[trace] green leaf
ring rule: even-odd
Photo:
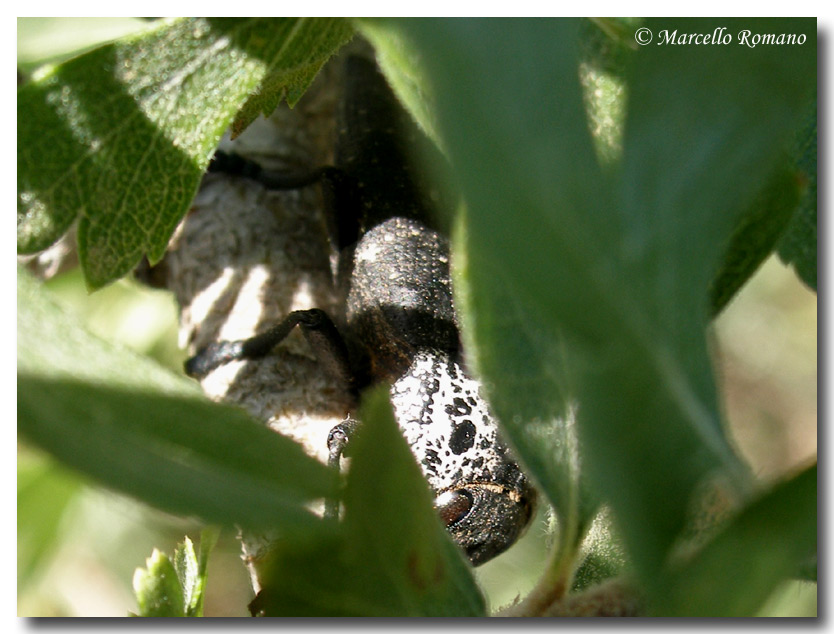
[[[89,287],[99,288],[131,270],[146,252],[153,264],[161,258],[174,229],[188,207],[218,141],[246,99],[264,81],[263,96],[272,103],[285,90],[295,100],[328,54],[345,39],[348,27],[314,19],[211,19],[164,20],[143,32],[102,47],[56,66],[43,68],[18,93],[18,252],[32,253],[50,246],[80,216],[78,231],[79,253]]]
[[[137,616],[146,617],[186,617],[183,592],[177,572],[168,556],[154,548],[153,554],[146,561],[146,569],[137,568],[134,575],[133,584],[137,599],[138,609]]]
[[[580,400],[587,416],[581,433],[593,458],[594,469],[619,517],[619,525],[639,569],[650,579],[682,526],[693,492],[708,473],[721,469],[738,482],[743,479],[722,428],[704,332],[709,320],[707,290],[733,231],[781,159],[816,79],[816,24],[814,20],[661,20],[645,22],[656,34],[664,29],[706,33],[724,25],[730,31],[805,33],[808,42],[802,46],[758,48],[645,47],[634,65],[624,145],[623,170],[608,239],[608,266],[616,266],[621,291],[619,300],[622,319],[615,331],[619,355],[612,367],[593,372]]]
[[[220,532],[217,528],[209,527],[201,530],[200,541],[200,549],[198,555],[198,560],[197,577],[199,582],[191,596],[189,607],[192,616],[203,616],[203,606],[205,595],[205,589],[207,581],[207,575],[208,559],[211,552],[219,539]]]
[[[760,195],[756,196],[749,211],[744,215],[733,233],[719,270],[710,287],[711,315],[717,315],[773,251],[792,219],[801,195],[801,188],[794,170],[780,167]]]
[[[173,374],[129,350],[110,345],[78,327],[49,301],[41,287],[24,272],[18,278],[18,429],[22,437],[48,451],[64,463],[97,479],[100,483],[141,499],[170,512],[197,516],[216,523],[267,526],[288,530],[306,527],[315,519],[302,505],[311,500],[334,494],[338,480],[333,472],[305,454],[299,445],[257,423],[239,408],[214,404],[206,400],[195,383]]]
[[[626,74],[634,55],[634,32],[636,28],[636,20],[624,18],[597,18],[582,23],[580,30],[580,60],[579,71],[587,110],[590,129],[600,162],[604,166],[615,163],[622,153],[622,138],[625,110]]]
[[[428,137],[438,144],[443,143],[436,130],[437,124],[433,109],[434,97],[427,92],[431,87],[425,76],[419,53],[404,35],[401,25],[397,23],[383,20],[367,18],[355,21],[358,30],[374,47],[377,63],[398,99]]]
[[[589,528],[588,533],[583,543],[582,554],[582,560],[574,575],[571,592],[579,592],[598,584],[605,580],[621,575],[626,571],[628,565],[621,541],[617,536],[611,521],[610,512],[603,510],[597,516]]]
[[[17,487],[17,579],[19,593],[48,560],[59,544],[63,535],[61,528],[74,502],[83,489],[79,478],[56,465],[53,461],[34,457],[32,451],[18,452]]]
[[[781,483],[744,509],[725,529],[690,560],[677,568],[662,580],[667,590],[655,607],[656,613],[664,616],[713,617],[752,616],[780,583],[795,573],[801,563],[817,552],[817,469],[815,464],[787,482]]]
[[[816,291],[817,285],[817,115],[816,94],[814,94],[794,146],[794,156],[796,156],[796,166],[803,178],[805,189],[800,205],[779,245],[778,253],[785,263],[793,264],[798,276],[810,287]]]
[[[287,42],[287,49],[281,52],[280,63],[273,64],[259,85],[243,105],[231,127],[233,139],[260,115],[269,116],[283,99],[292,108],[302,96],[326,61],[353,36],[353,29],[347,20],[339,18],[303,18],[293,20],[285,19],[276,25],[271,37],[277,40]]]
[[[203,617],[203,602],[207,576],[207,566],[209,554],[216,542],[219,535],[218,531],[211,529],[205,529],[201,535],[199,558],[195,551],[193,543],[187,535],[182,544],[178,545],[174,555],[174,565],[182,590],[186,617]]]
[[[760,617],[817,617],[818,590],[816,583],[809,583],[801,581],[788,581],[780,585],[761,608],[756,612],[755,616]]]
[[[541,131],[550,127],[551,86],[558,85],[574,98],[559,100],[557,111],[580,122],[578,129],[563,124],[554,132],[570,154],[570,167],[597,173],[592,145],[587,130],[577,70],[574,21],[529,20],[465,21],[408,21],[402,26],[414,39],[434,80],[441,126],[467,199],[468,211],[455,229],[455,284],[468,356],[484,380],[489,400],[527,469],[543,489],[559,516],[561,542],[571,550],[593,513],[594,502],[582,494],[572,406],[572,381],[562,340],[541,323],[541,313],[529,310],[524,297],[520,296],[513,270],[526,258],[523,233],[533,229],[538,241],[543,235],[530,214],[511,214],[513,210],[529,210],[527,195],[536,193],[526,186],[533,174],[524,171],[532,165],[534,173],[553,163],[551,153]],[[514,254],[494,242],[510,238]],[[529,64],[530,59],[548,59],[547,65]],[[493,47],[490,42],[512,42],[512,46]],[[559,165],[553,165],[554,183],[559,180]],[[563,194],[574,186],[566,182]],[[489,184],[481,182],[488,173]]]
[[[440,129],[468,205],[454,256],[467,258],[462,281],[464,335],[497,413],[523,461],[563,516],[583,518],[582,474],[576,474],[561,439],[572,397],[578,401],[577,424],[582,465],[611,506],[631,559],[645,581],[652,582],[684,525],[693,493],[706,476],[719,470],[743,489],[748,479],[722,428],[705,337],[709,317],[707,291],[733,229],[775,167],[816,79],[815,21],[811,20],[664,20],[644,23],[654,31],[711,32],[717,25],[736,30],[803,32],[808,43],[787,47],[650,46],[637,50],[631,70],[621,164],[610,176],[598,166],[578,78],[578,22],[565,20],[407,21],[402,24],[425,61],[437,101]]]
[[[185,536],[184,541],[178,545],[174,552],[173,563],[182,592],[183,597],[184,611],[187,616],[201,616],[193,612],[197,603],[201,601],[204,578],[200,578],[198,561],[193,543],[189,537]]]
[[[351,443],[351,465],[344,497],[345,515],[339,531],[323,527],[313,537],[282,540],[276,545],[268,573],[262,580],[264,588],[251,606],[254,612],[270,616],[483,616],[485,608],[468,564],[437,518],[426,482],[393,418],[387,388],[379,388],[369,394],[361,410],[362,427]]]
[[[208,556],[217,540],[219,533],[213,529],[205,529],[201,535],[199,556],[195,551],[193,541],[187,536],[176,548],[173,559],[155,549],[147,562],[147,569],[136,569],[133,582],[139,608],[137,616],[198,617],[203,616],[203,601],[205,588]]]

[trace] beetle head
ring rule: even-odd
[[[435,498],[435,507],[454,540],[463,548],[473,565],[477,566],[505,551],[524,533],[532,517],[535,504],[535,490],[531,487],[525,487],[522,494],[516,489],[490,483],[470,483],[464,486],[447,489]]]

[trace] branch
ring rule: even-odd
[[[140,276],[146,282],[172,290],[180,307],[179,343],[191,353],[219,339],[233,340],[247,338],[277,322],[295,309],[323,308],[336,317],[340,302],[332,283],[330,252],[322,211],[322,194],[317,186],[282,192],[269,192],[253,181],[221,174],[206,175],[189,212],[176,231],[163,260],[155,267],[143,269]],[[326,463],[328,431],[343,419],[351,398],[340,384],[322,372],[303,338],[294,333],[267,358],[254,362],[232,362],[213,371],[200,382],[210,399],[239,404],[271,428],[300,442],[309,454]],[[234,141],[223,140],[220,148],[242,154],[270,169],[299,169],[329,164],[335,129],[335,107],[338,88],[333,64],[328,64],[294,110],[281,106],[269,119],[259,118]],[[255,592],[260,588],[258,564],[277,535],[241,533],[240,538]]]

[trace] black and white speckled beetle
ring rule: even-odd
[[[366,384],[389,381],[395,416],[434,493],[436,510],[457,542],[476,566],[503,552],[517,540],[531,520],[535,497],[534,490],[510,453],[480,393],[479,384],[464,370],[450,278],[448,240],[430,226],[429,204],[412,177],[405,155],[416,133],[373,62],[355,55],[346,60],[344,91],[335,167],[326,167],[306,174],[290,175],[262,171],[258,165],[234,155],[218,154],[211,169],[249,177],[275,189],[297,188],[321,181],[331,213],[331,238],[339,250],[338,281],[347,293],[345,322],[341,334],[328,315],[319,309],[296,311],[272,329],[245,341],[214,343],[186,362],[186,373],[197,378],[232,360],[266,356],[298,324],[324,367],[344,379],[356,395]],[[350,417],[331,432],[328,442],[332,462],[337,466],[355,421]]]

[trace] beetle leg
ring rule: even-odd
[[[260,183],[269,189],[282,190],[297,189],[311,185],[320,181],[324,172],[328,168],[321,168],[304,171],[276,171],[266,170],[258,163],[235,153],[228,153],[218,149],[209,165],[207,171],[213,173],[220,173],[247,178]]]
[[[329,452],[328,462],[328,466],[336,470],[340,470],[341,460],[342,456],[347,454],[347,448],[351,438],[356,432],[359,425],[359,421],[349,415],[344,421],[332,428],[328,435],[327,444]],[[329,498],[325,500],[325,507],[324,518],[337,519],[339,512],[339,498]]]
[[[354,375],[351,368],[346,344],[330,318],[325,312],[319,309],[293,311],[280,323],[264,332],[246,340],[232,341],[222,341],[210,344],[185,362],[185,373],[196,378],[202,378],[216,368],[233,360],[263,358],[288,335],[295,326],[299,326],[319,361],[330,372],[344,381],[353,391],[355,387]]]
[[[343,170],[337,167],[327,166],[305,171],[275,171],[265,170],[259,163],[235,153],[229,153],[217,150],[206,171],[213,173],[220,173],[247,178],[259,183],[269,190],[291,190],[305,187],[321,182],[327,211],[326,218],[330,240],[336,249],[340,250],[355,243],[359,236],[358,211],[362,206],[359,201],[359,195],[355,181]]]

